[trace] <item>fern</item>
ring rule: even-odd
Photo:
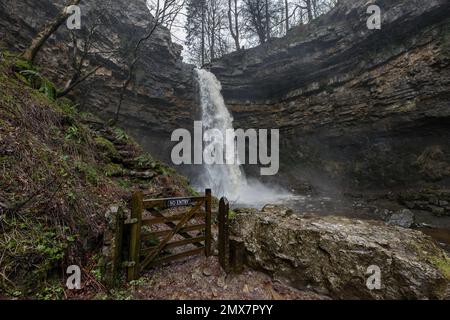
[[[71,125],[66,131],[65,139],[68,140],[72,140],[81,141],[78,127],[75,125]]]
[[[119,128],[115,128],[114,130],[115,134],[115,138],[120,141],[127,141],[129,140],[129,136],[121,129]]]
[[[56,100],[56,89],[54,85],[48,79],[44,77],[36,70],[29,69],[27,70],[23,70],[19,72],[19,75],[23,77],[22,80],[25,79],[27,84],[42,93],[48,98],[52,100]]]
[[[44,80],[40,88],[39,87],[39,92],[41,92],[50,99],[53,100],[57,99],[56,98],[56,90],[52,83],[51,83],[45,79]]]

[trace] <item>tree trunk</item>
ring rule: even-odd
[[[318,15],[317,10],[317,0],[311,0],[312,2],[312,14],[313,18],[317,18]]]
[[[97,66],[97,67],[93,69],[82,77],[81,78],[81,74],[76,76],[76,78],[71,79],[64,89],[60,92],[57,93],[57,98],[60,98],[65,96],[78,86],[80,84],[89,78],[97,72],[101,67],[102,66]]]
[[[215,49],[216,31],[216,9],[214,6],[212,9],[212,20],[210,28],[211,28],[211,42],[210,53],[210,57],[211,63],[215,58]]]
[[[202,4],[202,21],[201,42],[201,52],[202,68],[205,64],[205,4]]]
[[[236,38],[236,42],[237,50],[239,51],[241,50],[240,43],[240,37],[239,20],[238,4],[238,0],[234,0],[235,6],[235,25],[236,31],[235,29]]]
[[[308,19],[308,23],[310,23],[313,19],[312,7],[311,0],[306,0],[307,9]]]
[[[23,58],[33,63],[37,54],[42,47],[50,36],[65,22],[70,15],[67,10],[70,6],[74,5],[78,5],[82,0],[70,0],[61,12],[51,21],[46,24],[43,28],[32,40],[31,45],[27,48],[23,54]]]
[[[285,0],[285,18],[286,22],[285,20],[286,28],[286,34],[288,33],[289,29],[289,5],[288,0]]]
[[[156,17],[153,25],[148,34],[143,37],[139,39],[134,48],[133,54],[134,58],[128,66],[127,78],[122,85],[119,97],[119,102],[116,111],[115,118],[109,123],[112,125],[116,125],[118,122],[126,91],[131,82],[132,82],[133,78],[134,71],[139,59],[139,54],[140,46],[151,37],[160,23]]]
[[[241,48],[240,49],[239,32],[238,19],[237,4],[237,0],[229,0],[228,3],[229,6],[228,11],[229,27],[231,35],[234,40],[236,49],[238,52]],[[235,26],[233,26],[232,4],[232,1],[234,1],[235,9],[234,18],[235,22]]]
[[[266,41],[269,41],[271,37],[270,26],[270,22],[269,5],[269,0],[266,0],[265,3],[265,9],[266,27]]]

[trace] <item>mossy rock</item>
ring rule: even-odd
[[[174,169],[167,166],[159,162],[156,162],[154,168],[154,169],[158,174],[163,175],[171,175],[176,173],[176,171]]]
[[[141,155],[140,156],[135,158],[133,161],[135,164],[135,168],[142,169],[154,169],[156,166],[156,164],[154,160],[149,154],[146,153]]]
[[[95,143],[96,145],[101,151],[105,156],[111,159],[115,159],[119,157],[119,154],[117,150],[112,142],[102,137],[96,137],[95,139]]]
[[[123,176],[124,172],[124,168],[121,165],[117,164],[111,163],[107,165],[106,166],[104,170],[106,176],[111,177],[118,177]]]
[[[446,255],[445,255],[441,257],[434,257],[430,259],[430,262],[438,268],[446,278],[450,281],[450,258]]]

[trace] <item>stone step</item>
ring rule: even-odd
[[[147,170],[148,171],[131,171],[127,172],[127,176],[134,178],[143,179],[147,180],[148,179],[152,179],[157,175],[155,172]]]

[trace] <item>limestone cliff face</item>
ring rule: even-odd
[[[282,170],[294,185],[303,179],[316,186],[323,187],[331,185],[355,190],[362,187],[373,188],[415,187],[429,183],[443,187],[450,185],[450,3],[446,0],[381,0],[377,1],[355,0],[343,0],[333,11],[309,25],[296,27],[284,39],[276,39],[265,45],[249,50],[229,55],[213,63],[211,69],[222,82],[225,98],[235,118],[237,128],[281,128],[281,148]],[[368,5],[376,3],[382,12],[382,30],[369,30],[366,25]]]
[[[182,47],[172,43],[169,31],[160,27],[146,44],[142,46],[141,57],[137,66],[133,83],[128,89],[121,112],[120,125],[130,131],[154,156],[167,160],[171,132],[176,128],[190,126],[193,107],[194,91],[192,81],[192,67],[183,63],[180,57]],[[130,61],[135,42],[146,34],[151,17],[145,4],[145,0],[103,0],[99,1],[81,1],[82,22],[88,30],[94,24],[100,23],[94,36],[95,54],[88,55],[88,62],[92,67],[101,65],[95,76],[78,88],[73,94],[83,110],[97,113],[107,120],[113,118],[119,99],[120,89],[127,75],[126,61]],[[54,17],[66,2],[65,0],[25,0],[21,1],[11,0],[0,0],[0,45],[20,50],[29,44],[31,37],[35,35],[49,18]],[[48,42],[38,56],[38,64],[44,66],[46,74],[61,86],[67,82],[71,75],[68,56],[73,47],[68,29],[63,25]],[[79,31],[73,31],[81,39],[85,39],[86,35]]]
[[[382,11],[382,30],[368,30],[366,8],[375,1],[357,0],[343,0],[333,11],[309,25],[296,27],[284,39],[275,39],[266,45],[229,55],[213,63],[211,69],[222,82],[225,97],[239,128],[281,128],[281,174],[274,179],[284,179],[294,187],[306,182],[318,188],[331,186],[339,189],[382,188],[436,186],[446,190],[450,184],[450,89],[450,6],[447,0],[376,0]],[[120,124],[133,134],[154,155],[164,160],[170,155],[170,133],[177,127],[191,128],[196,108],[192,66],[184,64],[180,58],[181,47],[172,43],[168,30],[160,29],[143,48],[135,79],[124,100]],[[96,36],[96,54],[89,56],[88,64],[102,66],[94,77],[74,91],[82,109],[100,114],[106,119],[112,118],[119,99],[120,88],[126,76],[125,64],[135,41],[145,33],[150,19],[144,1],[103,0],[82,2],[82,22],[90,26],[100,16],[102,24]],[[0,0],[0,45],[22,50],[45,22],[56,14],[65,1]],[[67,28],[62,26],[39,55],[40,63],[51,78],[62,87],[70,76],[68,55],[73,46]],[[410,202],[415,196],[407,195],[405,199]],[[110,54],[119,47],[120,53]],[[94,11],[103,7],[100,15]]]

